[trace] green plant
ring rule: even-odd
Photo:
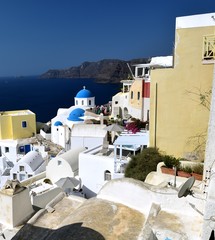
[[[136,155],[132,157],[125,170],[125,177],[133,178],[142,181],[144,181],[146,177],[150,172],[155,171],[156,171],[157,165],[158,163],[163,161],[163,157],[159,152],[157,148],[151,148],[153,147],[149,148],[143,149],[143,151]]]
[[[168,168],[179,167],[180,163],[180,161],[176,158],[170,155],[163,155],[163,161],[166,167]]]
[[[194,164],[192,167],[192,172],[195,173],[199,174],[203,174],[203,170],[204,168],[203,164],[199,163],[198,164]]]
[[[178,169],[181,171],[183,171],[191,174],[192,172],[192,167],[189,165],[185,165],[181,167]]]

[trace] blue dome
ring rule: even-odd
[[[62,122],[58,121],[57,120],[54,124],[54,126],[62,126],[63,125]]]
[[[85,88],[85,87],[77,93],[76,98],[89,98],[94,97],[92,93],[90,93],[92,92],[86,89]]]
[[[84,110],[80,108],[77,108],[73,110],[69,115],[67,119],[70,121],[83,121],[85,120],[78,118],[84,116],[84,112],[86,112]]]

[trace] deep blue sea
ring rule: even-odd
[[[36,114],[36,121],[42,122],[46,122],[50,120],[55,116],[56,116],[58,108],[67,108],[74,105],[74,98],[79,90],[83,89],[83,85],[95,95],[95,101],[96,105],[100,105],[105,104],[112,100],[112,96],[120,91],[120,84],[108,84],[97,83],[92,79],[41,79],[37,77],[8,78],[0,78],[0,111],[21,110],[28,109],[32,111]]]

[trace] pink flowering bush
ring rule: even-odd
[[[131,123],[127,123],[126,128],[129,132],[130,131],[135,134],[135,133],[139,131],[139,129],[135,122],[129,122]]]
[[[135,134],[136,133],[139,131],[140,131],[141,128],[145,128],[147,126],[145,125],[149,123],[147,122],[143,122],[138,119],[133,119],[133,121],[126,124],[125,128],[129,131],[130,131]]]

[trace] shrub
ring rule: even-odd
[[[159,152],[157,148],[145,148],[147,149],[143,149],[143,151],[136,155],[132,157],[125,170],[125,177],[128,177],[143,181],[144,181],[146,177],[150,172],[155,171],[156,171],[157,165],[158,163],[163,161],[163,157]]]
[[[187,173],[192,173],[192,167],[189,165],[185,165],[181,167],[178,169],[181,171],[183,171]]]
[[[129,122],[127,123],[125,128],[129,131],[132,131],[130,132],[134,133],[138,132],[141,128],[145,128],[148,123],[147,121],[145,122],[143,122],[138,119],[132,118],[132,120],[131,118],[132,122]]]
[[[199,174],[203,174],[203,170],[204,168],[203,164],[199,163],[198,164],[194,164],[192,167],[192,172]]]
[[[174,157],[169,155],[163,155],[163,161],[166,167],[168,168],[179,167],[180,163],[180,161]]]

